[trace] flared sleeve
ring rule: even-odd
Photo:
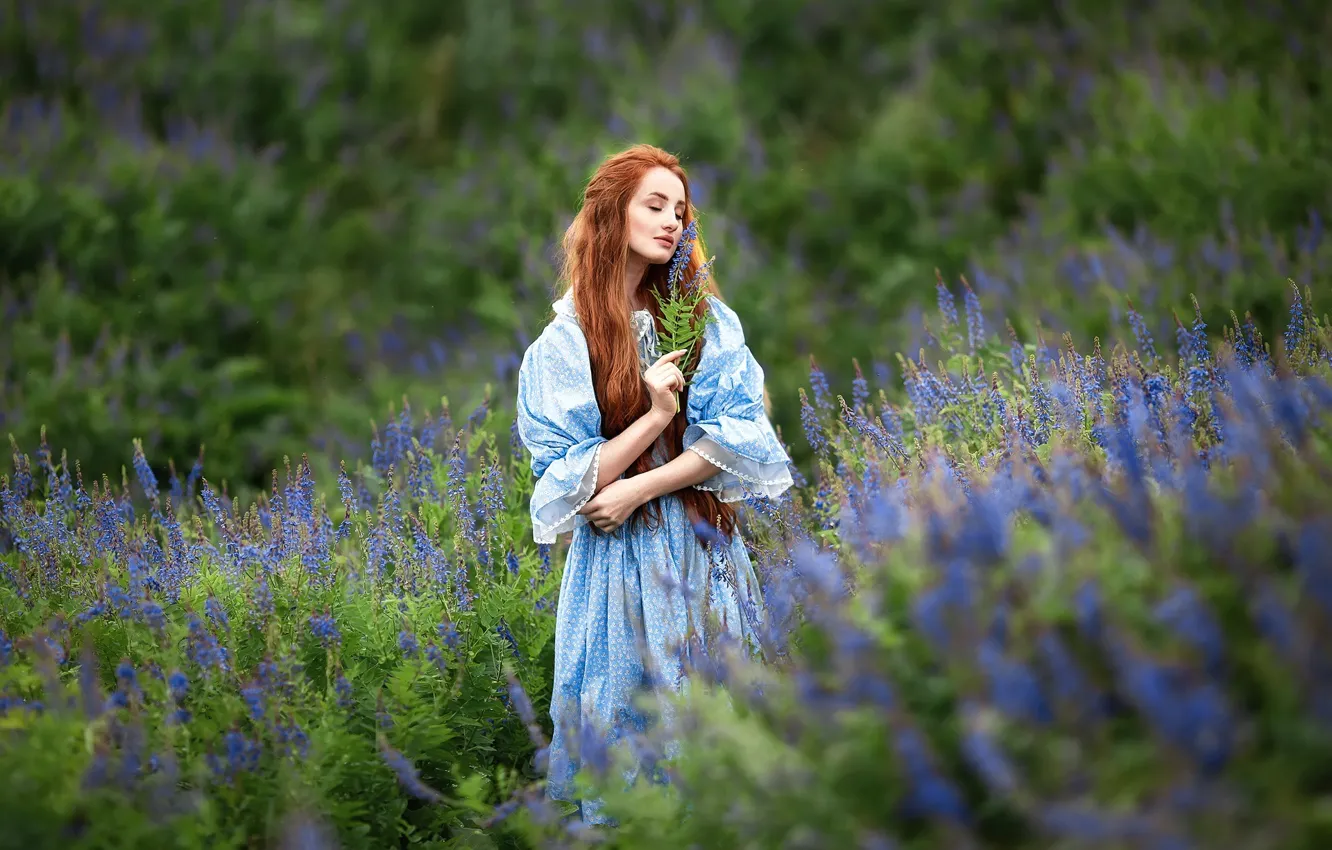
[[[735,312],[715,297],[708,300],[716,320],[706,327],[700,363],[691,381],[686,409],[689,424],[683,439],[683,448],[696,452],[719,468],[719,473],[694,487],[716,493],[722,502],[740,501],[750,495],[776,498],[793,484],[788,456],[763,408],[764,372],[746,344],[743,329]]]
[[[536,480],[529,508],[536,543],[554,543],[557,535],[575,529],[578,512],[594,496],[601,447],[606,441],[601,434],[601,416],[593,388],[590,361],[581,328],[572,319],[556,318],[526,351],[518,371],[517,424],[520,439],[531,454],[531,467]]]

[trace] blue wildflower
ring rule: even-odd
[[[328,648],[340,646],[341,640],[341,635],[330,612],[326,609],[323,615],[317,612],[312,614],[309,619],[311,628],[323,647]]]
[[[853,358],[854,374],[855,376],[852,383],[852,406],[855,410],[863,411],[869,400],[869,386],[858,361]]]
[[[381,733],[378,739],[381,757],[397,777],[404,789],[412,796],[427,802],[436,803],[443,799],[439,793],[422,781],[416,768],[404,754],[390,746]]]
[[[936,293],[939,311],[942,317],[945,327],[953,326],[958,324],[958,315],[955,297],[945,284],[940,273],[936,269]]]
[[[415,634],[405,628],[398,633],[398,645],[401,652],[406,659],[414,659],[420,652],[420,644]]]
[[[831,402],[831,391],[826,376],[811,354],[809,377],[811,387],[814,397],[814,405],[821,410],[829,409]]]
[[[828,450],[828,443],[817,415],[814,409],[810,404],[803,388],[799,388],[801,407],[800,419],[806,438],[815,454],[821,454]]]
[[[974,353],[979,348],[983,346],[985,337],[983,312],[978,296],[964,277],[963,284],[965,289],[964,300],[965,310],[968,328],[968,343],[970,351]]]

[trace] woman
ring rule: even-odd
[[[631,702],[643,686],[679,683],[682,639],[717,628],[746,641],[761,610],[758,584],[729,504],[752,494],[774,498],[792,485],[787,456],[764,411],[763,371],[747,348],[739,319],[711,290],[702,307],[715,315],[694,355],[697,371],[686,388],[677,351],[655,357],[660,309],[652,293],[665,291],[669,263],[694,215],[687,176],[674,155],[640,144],[606,160],[589,180],[581,209],[564,237],[563,297],[553,304],[555,316],[524,355],[518,378],[518,427],[537,479],[530,507],[535,541],[552,544],[560,533],[573,531],[559,595],[551,708],[554,734],[549,753],[548,792],[553,799],[571,800],[578,762],[568,745],[584,729],[604,729],[612,742],[639,724]],[[605,822],[595,801],[581,801],[582,817],[589,823]],[[701,239],[684,268],[684,280],[699,270],[703,253]]]

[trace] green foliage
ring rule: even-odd
[[[474,431],[447,432],[476,467],[460,477],[418,439],[407,457],[414,475],[366,470],[357,480],[386,483],[378,512],[347,488],[337,530],[315,493],[308,463],[287,470],[288,482],[247,509],[221,506],[205,482],[198,513],[176,513],[147,477],[138,522],[128,492],[77,489],[84,504],[47,502],[50,521],[76,523],[32,558],[27,547],[3,555],[4,576],[15,578],[0,591],[0,687],[4,804],[23,823],[22,846],[131,847],[151,840],[171,847],[248,846],[256,838],[277,835],[288,818],[315,812],[346,847],[428,842],[441,847],[478,847],[475,827],[508,783],[533,778],[530,740],[509,707],[506,672],[512,669],[535,699],[548,700],[554,622],[547,610],[554,587],[548,553],[515,544],[526,536],[524,491],[510,488],[494,502],[499,478],[523,482],[522,469],[504,474],[494,440],[479,417]],[[397,511],[395,499],[411,499],[411,488],[450,495]],[[388,751],[414,765],[413,785],[396,778]],[[35,531],[20,512],[5,528],[23,540]],[[68,466],[52,466],[55,482],[72,483]],[[468,505],[484,505],[489,519],[476,523]],[[482,559],[465,537],[489,541]],[[145,475],[147,461],[139,454],[134,468]]]
[[[812,351],[834,365],[918,348],[917,308],[931,296],[923,282],[931,268],[967,272],[986,297],[1005,302],[1025,339],[1035,339],[1037,322],[1068,329],[1082,343],[1121,325],[1114,306],[1125,293],[1163,319],[1196,289],[1206,304],[1236,305],[1271,335],[1286,304],[1267,282],[1291,275],[1303,286],[1328,257],[1311,212],[1326,216],[1332,162],[1326,17],[1309,4],[1216,9],[1202,3],[1154,4],[1127,15],[1102,3],[858,4],[837,11],[808,0],[702,7],[532,0],[511,4],[471,3],[451,12],[418,0],[383,8],[356,3],[108,3],[18,7],[0,40],[0,102],[5,103],[0,182],[0,426],[31,444],[43,425],[96,475],[119,473],[114,460],[133,437],[143,438],[155,463],[187,464],[207,444],[211,469],[237,493],[260,487],[274,459],[323,442],[345,455],[390,401],[434,402],[440,383],[508,385],[514,346],[539,331],[554,280],[549,253],[598,157],[632,141],[653,141],[682,154],[694,180],[722,291],[754,329],[753,344],[774,385],[795,386]],[[775,417],[788,431],[798,425],[795,405],[778,406]]]

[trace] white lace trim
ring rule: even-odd
[[[602,442],[595,446],[592,463],[577,488],[561,499],[567,502],[570,497],[579,498],[576,506],[552,525],[533,518],[533,530],[535,542],[541,544],[554,544],[556,535],[572,530],[572,521],[596,493],[596,485],[599,475],[599,465],[601,450],[606,443]]]
[[[706,482],[694,485],[695,489],[711,492],[718,494],[718,501],[722,503],[732,503],[746,500],[750,495],[741,489],[733,488],[729,496],[726,492],[726,488],[720,485],[716,486],[708,486]]]
[[[698,489],[719,494],[719,500],[725,503],[743,500],[748,497],[744,489],[750,489],[756,494],[771,498],[778,495],[792,485],[793,481],[785,464],[781,464],[783,473],[776,478],[766,479],[742,472],[700,447],[701,443],[707,443],[716,448],[718,454],[725,453],[733,458],[737,456],[718,445],[710,436],[705,436],[690,446],[689,450],[694,452],[717,467],[722,471],[751,486],[751,488],[729,487],[724,483],[708,484],[721,477],[721,473],[693,486]],[[757,466],[767,466],[772,464],[760,464],[755,461],[750,461]]]
[[[770,486],[782,483],[790,478],[789,474],[778,478],[766,480],[742,473],[719,460],[701,449],[696,444],[690,446],[690,450],[698,454],[720,469],[745,481],[763,486]]]

